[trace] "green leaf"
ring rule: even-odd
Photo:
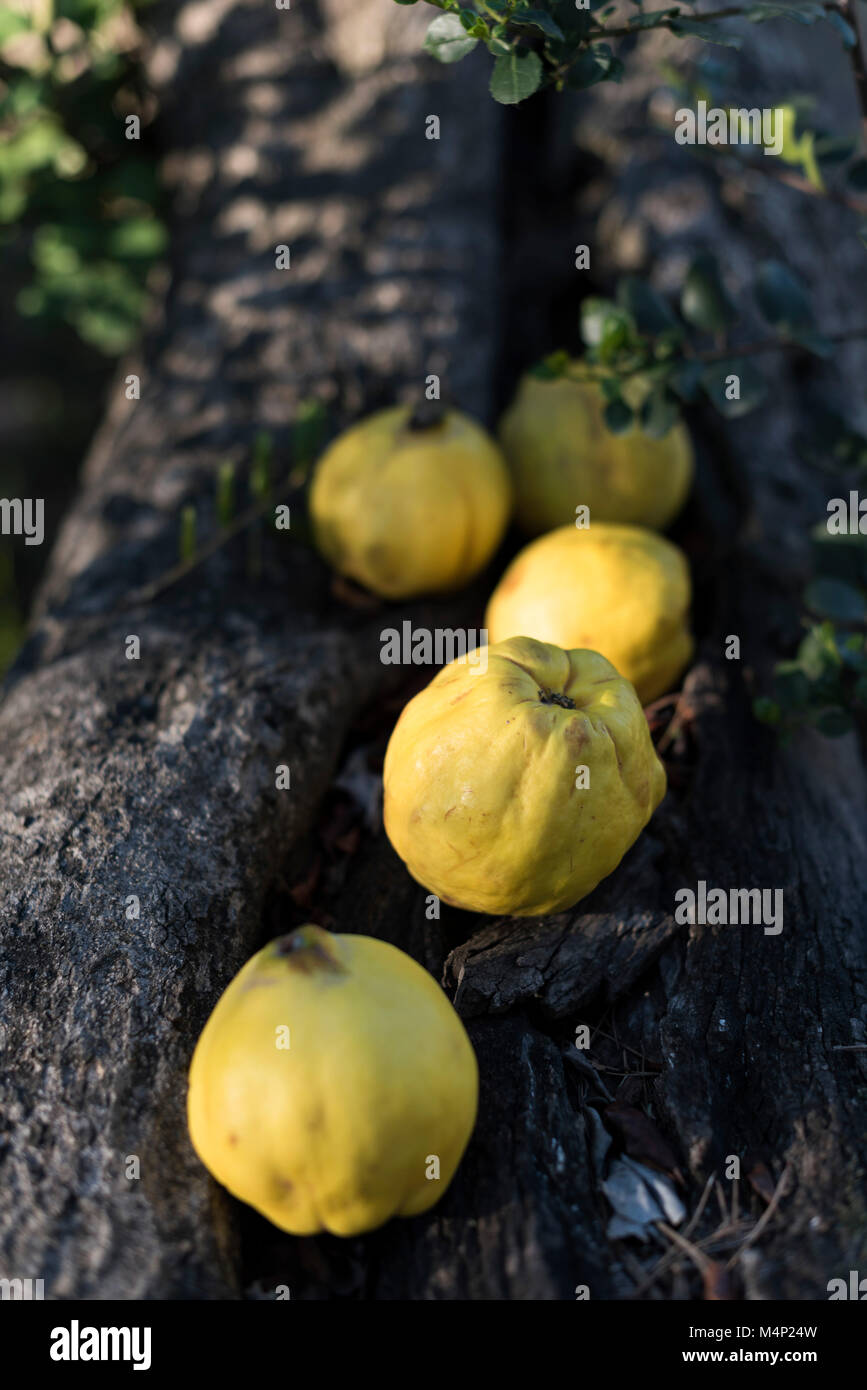
[[[841,658],[835,643],[833,623],[828,622],[812,627],[798,647],[798,660],[811,681],[818,681],[831,672],[837,671],[841,664]]]
[[[641,408],[640,417],[642,431],[651,438],[659,439],[664,437],[680,419],[680,411],[677,403],[664,386],[653,391],[645,400]]]
[[[784,162],[792,166],[801,168],[807,181],[820,192],[824,192],[824,184],[815,151],[815,133],[809,129],[798,135],[797,130],[799,113],[794,103],[776,108],[782,119],[782,131],[781,146],[778,157]],[[770,153],[770,146],[765,145],[765,153]]]
[[[570,356],[564,349],[551,354],[530,369],[530,374],[539,380],[554,380],[563,377],[570,363]]]
[[[837,136],[816,131],[814,141],[814,152],[821,164],[830,165],[838,164],[846,161],[855,153],[856,143],[851,137]]]
[[[508,42],[506,37],[507,31],[500,25],[497,30],[492,31],[488,38],[485,41],[485,45],[489,52],[495,57],[505,56],[513,51],[513,46]]]
[[[581,303],[581,336],[586,345],[595,350],[599,360],[607,362],[613,360],[616,355],[635,342],[635,326],[631,316],[626,310],[611,301],[590,296]]]
[[[165,249],[167,242],[166,230],[162,224],[154,218],[130,218],[118,225],[110,231],[106,247],[108,254],[122,258],[152,258],[161,254]]]
[[[843,633],[837,633],[837,640],[838,650],[845,666],[850,669],[867,675],[867,643],[862,635],[858,633],[849,634]]]
[[[738,312],[724,285],[716,258],[708,252],[701,252],[693,259],[686,276],[681,297],[681,312],[687,321],[700,330],[716,334],[721,333],[737,321]]]
[[[592,3],[590,9],[578,9],[574,0],[549,0],[547,7],[569,43],[574,48],[580,39],[594,23],[592,11],[599,8],[598,4]]]
[[[780,707],[789,713],[803,708],[810,700],[810,683],[801,664],[795,661],[787,661],[777,663],[774,672],[774,691]]]
[[[791,333],[791,338],[806,350],[821,358],[828,358],[832,356],[834,351],[834,344],[818,332],[805,331],[800,333]]]
[[[765,319],[778,330],[790,336],[813,330],[814,318],[808,294],[800,279],[785,265],[776,261],[767,261],[760,267],[756,281],[755,289],[758,305]]]
[[[749,6],[747,16],[753,23],[780,18],[786,18],[809,26],[824,17],[824,6],[819,3],[810,3],[810,0],[790,0],[787,4],[773,3],[756,3]]]
[[[509,18],[509,22],[516,27],[533,27],[544,33],[547,37],[557,40],[564,40],[563,31],[551,16],[543,10],[535,9],[516,9]]]
[[[487,38],[490,32],[488,22],[474,11],[465,9],[460,9],[459,14],[460,22],[468,36],[483,40]]]
[[[834,27],[843,40],[844,46],[848,49],[856,48],[857,38],[855,30],[837,10],[829,9],[824,12],[824,19]]]
[[[678,37],[696,36],[710,43],[739,50],[743,41],[736,35],[731,33],[715,23],[704,23],[697,19],[679,18],[668,26],[671,32]]]
[[[629,29],[637,31],[648,28],[660,27],[660,20],[667,18],[674,18],[678,13],[678,9],[666,9],[649,12],[644,12],[640,15],[629,19]]]
[[[683,361],[675,366],[669,374],[668,381],[670,388],[680,396],[682,400],[692,403],[698,399],[702,385],[701,381],[704,369],[701,363],[690,361]]]
[[[611,433],[620,434],[627,432],[633,426],[633,412],[624,400],[618,396],[606,405],[604,415],[606,425]]]
[[[763,724],[770,726],[778,725],[781,721],[781,710],[779,705],[773,700],[765,696],[759,696],[753,702],[753,712],[756,719]]]
[[[445,14],[434,19],[428,28],[423,46],[426,51],[440,62],[448,64],[459,61],[469,54],[477,43],[476,39],[467,35],[460,19],[455,14]]]
[[[565,84],[572,89],[583,90],[605,80],[619,81],[623,71],[623,64],[615,57],[607,44],[600,44],[580,54],[576,61],[571,63]]]
[[[834,346],[815,330],[813,313],[808,293],[799,278],[784,264],[770,260],[761,266],[756,281],[756,299],[763,316],[782,335],[821,357],[830,356]]]
[[[715,408],[726,418],[735,419],[747,414],[757,407],[764,399],[768,387],[752,359],[734,358],[708,365],[702,372],[701,384]],[[738,379],[739,398],[729,399],[735,385],[729,379],[735,375]]]
[[[617,302],[632,318],[640,332],[655,337],[677,326],[677,320],[669,305],[651,286],[647,281],[635,276],[627,276],[620,280],[617,287]]]
[[[539,56],[532,52],[521,54],[513,52],[506,56],[500,57],[495,62],[490,84],[490,91],[495,100],[502,104],[516,104],[526,99],[537,90],[541,82],[543,69]]]
[[[810,406],[811,430],[808,435],[796,437],[796,443],[806,460],[813,465],[822,467],[831,472],[847,472],[851,470],[867,470],[867,437],[856,429],[838,412],[822,404],[812,401]]]
[[[580,326],[582,339],[587,346],[596,346],[602,341],[607,321],[618,315],[618,307],[613,301],[593,296],[583,299],[580,308]]]
[[[820,617],[824,617],[843,623],[853,622],[860,623],[867,620],[867,602],[863,593],[853,586],[841,580],[832,578],[819,578],[809,584],[804,595],[806,606]]]
[[[833,534],[828,532],[826,520],[818,524],[811,533],[813,560],[817,573],[822,577],[835,578],[859,586],[867,586],[867,536],[858,534]]]

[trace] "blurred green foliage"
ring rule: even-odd
[[[14,343],[16,313],[27,317],[42,335],[71,329],[84,343],[109,359],[127,349],[139,333],[149,269],[164,250],[165,232],[159,217],[156,171],[145,138],[152,108],[139,76],[140,30],[136,21],[142,0],[0,0],[0,254],[7,313],[3,328]],[[24,634],[12,538],[3,538],[0,548],[0,677],[14,658]],[[0,461],[0,495],[20,491],[22,481],[16,459]],[[138,133],[128,127],[129,115],[141,117]]]
[[[797,728],[811,725],[830,737],[847,733],[867,717],[867,516],[859,513],[860,494],[851,485],[867,474],[867,438],[856,433],[841,420],[826,412],[822,419],[823,431],[808,443],[810,459],[823,450],[825,471],[837,473],[841,480],[839,504],[849,515],[849,529],[838,531],[830,518],[818,523],[812,532],[813,576],[803,595],[805,633],[793,658],[775,664],[772,693],[754,700],[754,714],[788,739]]]
[[[69,324],[83,340],[109,356],[123,352],[135,338],[141,320],[147,271],[164,248],[165,231],[158,217],[156,173],[140,139],[127,139],[127,117],[143,113],[137,63],[140,36],[131,0],[8,0],[0,6],[0,252],[20,284],[15,305],[20,313]]]

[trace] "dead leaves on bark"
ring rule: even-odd
[[[634,1106],[615,1101],[605,1109],[604,1116],[609,1129],[621,1140],[625,1153],[637,1161],[670,1176],[683,1186],[683,1179],[679,1169],[676,1155],[652,1118],[643,1111]]]

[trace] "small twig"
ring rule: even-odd
[[[786,1190],[791,1165],[787,1162],[769,1203],[762,1215],[742,1244],[728,1262],[727,1269],[733,1268],[743,1254],[759,1237],[775,1213]]]
[[[833,1045],[831,1050],[846,1051],[867,1051],[867,1044],[855,1044],[851,1045]]]
[[[696,1243],[699,1248],[707,1251],[715,1256],[740,1245],[745,1232],[749,1230],[749,1224],[741,1222],[737,1227],[720,1228],[713,1234]]]
[[[671,1241],[687,1254],[702,1274],[707,1270],[711,1262],[700,1249],[679,1233],[665,1222],[657,1222],[657,1226],[667,1237]]]
[[[592,1038],[598,1036],[612,1042],[617,1046],[623,1048],[644,1060],[644,1053],[640,1050],[623,1043],[615,1036],[604,1032],[601,1028],[597,1026],[593,1030]]]
[[[684,1230],[683,1234],[689,1238],[697,1226],[708,1200],[712,1189],[716,1181],[716,1175],[712,1173],[707,1180],[698,1203],[695,1211],[689,1220]]]
[[[799,174],[793,169],[782,164],[773,158],[765,162],[744,158],[734,152],[733,147],[716,149],[706,146],[712,160],[715,155],[729,156],[747,171],[769,177],[806,195],[821,198],[841,206],[862,217],[867,213],[867,201],[853,197],[839,190],[826,187],[819,188],[803,175]]]
[[[661,1073],[661,1069],[654,1071],[637,1071],[625,1070],[622,1068],[605,1066],[598,1063],[594,1064],[595,1070],[618,1075],[624,1078],[643,1077],[651,1077],[658,1078]]]
[[[637,1283],[632,1295],[636,1297],[647,1291],[671,1266],[678,1258],[678,1251],[669,1249],[645,1277]],[[716,1181],[716,1176],[712,1173],[708,1178],[696,1208],[689,1220],[682,1234],[686,1238],[690,1237],[697,1226],[703,1212],[711,1191]]]
[[[707,365],[726,360],[766,354],[779,351],[806,351],[802,344],[792,339],[776,337],[749,342],[741,345],[732,343],[725,347],[691,352],[686,346],[682,353],[682,361]],[[575,367],[567,369],[564,373],[564,378],[578,382],[608,380],[612,368],[581,360]],[[867,326],[836,331],[830,334],[819,331],[821,337],[830,344],[841,345],[849,342],[867,340]],[[612,367],[621,379],[643,375],[654,369],[674,365],[677,358],[649,362],[643,361],[627,369]],[[655,707],[673,698],[670,694],[653,703]]]

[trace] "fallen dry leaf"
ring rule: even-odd
[[[679,1182],[683,1180],[678,1168],[677,1156],[661,1133],[656,1124],[645,1112],[633,1106],[618,1101],[606,1107],[603,1113],[609,1127],[621,1138],[626,1153],[631,1157],[676,1178]]]

